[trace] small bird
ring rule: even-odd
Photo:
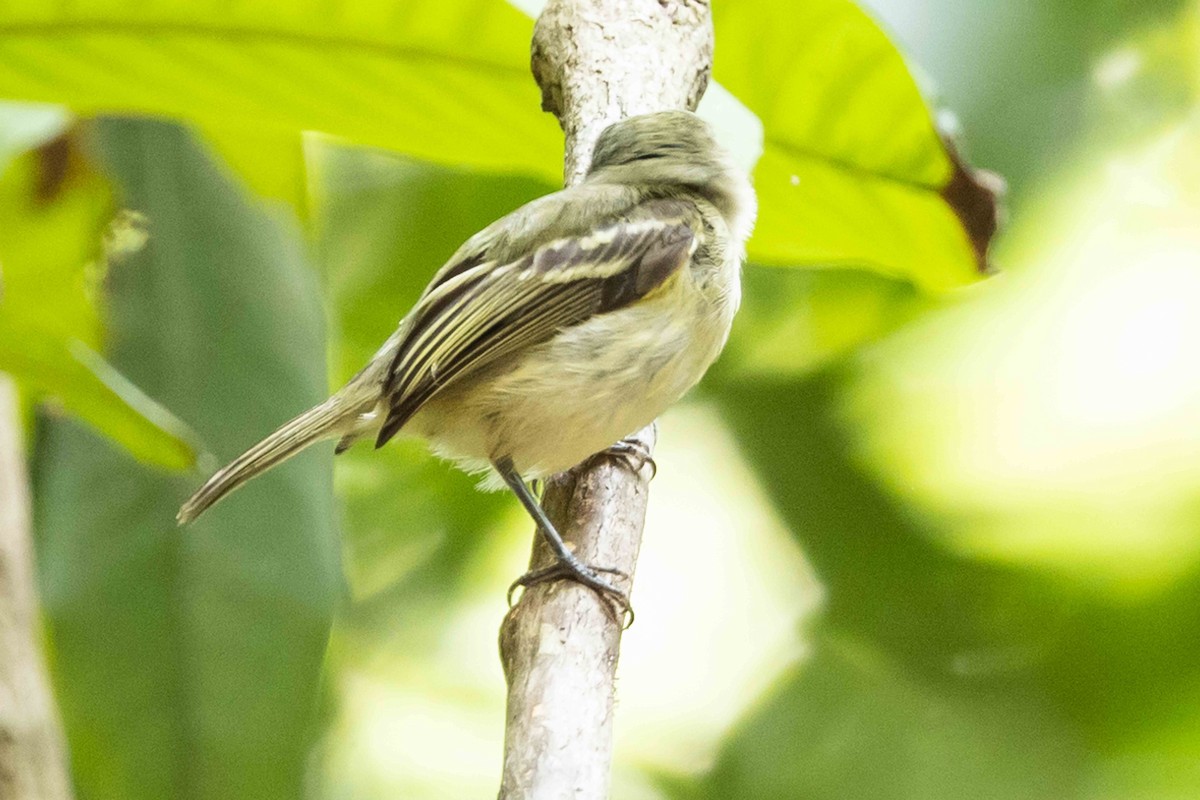
[[[526,483],[570,468],[651,422],[698,381],[723,348],[740,300],[740,270],[757,207],[748,175],[716,141],[708,125],[691,112],[667,111],[630,117],[607,127],[598,139],[588,173],[580,184],[532,201],[475,234],[443,266],[392,335],[359,373],[325,402],[297,416],[212,476],[181,508],[176,519],[186,525],[233,490],[320,439],[338,438],[337,454],[369,434],[380,448],[401,430],[426,439],[437,453],[471,472],[487,472],[489,489],[505,485],[516,494],[557,556],[556,566],[523,576],[513,587],[568,577],[629,608],[626,596],[598,574],[605,571],[582,563],[568,550]]]

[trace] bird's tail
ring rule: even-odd
[[[372,400],[356,400],[353,383],[319,405],[295,417],[216,473],[183,504],[177,515],[179,525],[185,525],[196,519],[200,514],[251,479],[281,463],[317,441],[344,435],[360,414],[370,409]]]

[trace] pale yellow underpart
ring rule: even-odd
[[[734,257],[701,287],[694,272],[686,266],[655,292],[630,307],[597,316],[434,396],[405,427],[403,432],[428,439],[436,451],[469,471],[487,471],[491,460],[509,455],[520,473],[528,479],[540,478],[569,468],[654,420],[699,380],[725,344],[740,297],[738,275],[740,259]],[[494,489],[503,485],[493,473],[485,483]]]

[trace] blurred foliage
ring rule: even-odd
[[[120,257],[114,238],[121,233],[121,224],[113,219],[108,185],[78,150],[78,136],[62,132],[62,113],[0,105],[0,128],[10,128],[0,145],[0,244],[0,368],[16,376],[27,389],[52,397],[146,462],[180,470],[193,464],[195,456],[191,434],[185,426],[106,363],[96,352],[102,331],[93,302],[98,280],[108,257]],[[14,153],[22,154],[4,168],[3,161]],[[104,240],[112,243],[105,253]]]
[[[802,376],[850,352],[864,342],[874,340],[905,323],[936,304],[911,284],[862,271],[832,268],[810,271],[767,269],[751,265],[743,273],[744,305],[754,312],[737,316],[730,342],[718,363],[710,370],[711,381],[786,376]]]
[[[919,65],[926,87],[951,109],[967,133],[966,150],[976,163],[1001,170],[1008,183],[1013,210],[1020,210],[1048,185],[1061,182],[1065,170],[1095,168],[1093,144],[1117,145],[1153,133],[1166,119],[1184,117],[1194,109],[1197,72],[1191,65],[1198,48],[1196,6],[1193,0],[1048,0],[1044,2],[951,2],[947,0],[864,0],[863,4],[881,18]]]
[[[75,778],[82,798],[295,798],[299,795],[337,577],[328,454],[308,453],[289,469],[263,478],[186,531],[175,528],[174,514],[198,476],[176,477],[138,464],[97,437],[67,422],[52,420],[43,425],[37,449],[35,502],[43,603],[48,618],[56,685],[71,745]],[[98,144],[125,205],[150,221],[146,246],[112,268],[107,280],[109,357],[133,381],[194,425],[224,460],[264,429],[323,397],[322,323],[315,283],[294,241],[252,208],[183,131],[162,123],[105,121],[97,124]]]
[[[717,767],[701,785],[664,781],[667,791],[678,798],[804,798],[946,800],[968,797],[983,800],[1063,800],[1079,796],[1083,748],[1051,707],[1011,689],[1000,695],[987,686],[932,686],[917,681],[904,669],[862,643],[823,639],[811,659],[730,740]]]
[[[846,0],[717,2],[717,78],[761,125],[763,155],[755,170],[762,209],[733,340],[701,390],[709,427],[664,425],[665,454],[678,431],[704,438],[678,462],[659,459],[665,476],[701,466],[720,480],[683,487],[677,506],[725,505],[740,547],[764,553],[808,591],[812,616],[796,630],[796,603],[764,574],[738,574],[759,616],[729,597],[701,606],[707,585],[680,578],[638,614],[664,647],[713,672],[712,687],[738,685],[737,698],[681,695],[687,703],[735,706],[742,718],[730,731],[680,732],[700,753],[623,749],[621,731],[664,712],[627,702],[618,715],[618,797],[635,798],[1182,800],[1200,796],[1200,673],[1193,658],[1200,582],[1196,286],[1200,6],[1194,0],[1021,2],[866,0],[908,46],[906,61],[865,13]],[[128,455],[165,467],[186,460],[185,420],[223,461],[356,371],[394,327],[434,270],[470,232],[558,183],[560,140],[526,71],[530,20],[498,0],[225,4],[21,4],[0,25],[0,97],[63,103],[82,116],[109,110],[182,118],[216,151],[213,159],[179,128],[141,120],[71,128],[55,107],[0,115],[0,256],[5,272],[0,367],[17,373],[30,396],[53,398],[113,441],[46,412],[34,452],[38,549],[54,669],[81,798],[474,796],[494,791],[503,693],[491,639],[520,553],[500,553],[520,518],[510,497],[482,494],[412,441],[340,457],[335,494],[324,449],[255,482],[184,534],[170,518],[199,476],[172,477]],[[960,115],[964,151],[1010,178],[1015,215],[999,252],[1010,276],[943,293],[975,278],[976,255],[945,193],[954,165],[938,129],[955,125],[921,98],[943,97]],[[676,635],[699,609],[746,638],[745,651]],[[339,517],[348,590],[323,661],[337,580],[333,518]],[[686,576],[705,556],[680,546],[660,557]],[[320,295],[331,317],[331,382],[324,371]],[[322,662],[333,713],[316,720]],[[440,785],[407,780],[431,761]],[[753,663],[756,682],[728,678]]]
[[[812,634],[815,654],[781,683],[770,702],[741,726],[701,789],[681,790],[679,796],[847,798],[1063,798],[1075,796],[1063,790],[1077,773],[1081,741],[1060,716],[1060,707],[1038,693],[1035,668],[1064,644],[1064,629],[1078,612],[1076,600],[1038,572],[990,565],[944,551],[925,536],[930,521],[917,519],[848,457],[855,445],[838,414],[838,375],[825,373],[797,381],[729,385],[720,391],[723,410],[793,531],[797,532],[827,592],[824,613]]]
[[[972,73],[967,89],[985,102],[991,130],[1007,131],[1006,148],[1026,135],[1019,158],[970,131],[971,152],[1021,178],[1044,154],[1070,149],[1073,162],[1039,176],[1040,186],[1018,181],[1016,231],[1005,252],[1017,275],[966,295],[846,365],[797,381],[735,368],[712,390],[828,590],[824,613],[811,632],[813,652],[729,738],[715,768],[701,780],[662,779],[675,797],[936,798],[1191,798],[1200,793],[1195,726],[1200,679],[1190,645],[1197,638],[1197,483],[1200,398],[1190,365],[1200,354],[1200,333],[1194,322],[1197,196],[1196,98],[1196,7],[1168,21],[1130,4],[1118,24],[1035,24],[1004,40],[1004,60],[1038,48],[1075,64],[1068,82],[1095,114],[1076,116],[1077,104],[1042,109],[1036,126],[998,101],[1031,69]],[[953,87],[973,40],[966,36],[941,76]],[[940,16],[910,5],[890,13],[916,27]],[[1021,5],[972,5],[982,16],[1021,13]],[[1052,127],[1073,118],[1088,134],[1073,140]],[[1038,14],[1066,14],[1065,3],[1036,6]],[[791,361],[801,368],[810,357],[802,350]],[[1035,78],[1060,87],[1049,70]],[[1090,42],[1066,49],[1063,37]],[[1093,3],[1077,12],[1097,20]]]
[[[490,176],[418,163],[388,154],[326,144],[313,152],[312,192],[317,213],[317,240],[331,300],[346,313],[340,315],[339,360],[335,382],[339,384],[361,368],[416,300],[434,269],[448,258],[467,237],[513,208],[552,189],[536,181]],[[421,623],[460,591],[464,563],[476,550],[480,534],[496,523],[498,513],[512,503],[507,496],[474,492],[475,479],[438,464],[421,443],[400,442],[379,452],[364,444],[340,456],[339,487],[345,518],[347,566],[357,601],[350,623],[375,628],[380,624],[428,634],[437,630]]]

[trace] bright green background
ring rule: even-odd
[[[625,636],[617,727],[616,797],[1127,800],[1200,797],[1200,612],[1200,423],[1197,127],[1200,13],[1194,2],[873,0],[892,38],[849,0],[728,0],[716,3],[717,79],[761,124],[760,216],[745,276],[745,301],[727,352],[689,403],[667,415],[637,591],[638,624]],[[499,770],[503,685],[494,645],[506,584],[524,567],[529,527],[509,497],[483,494],[415,442],[352,450],[337,462],[321,447],[249,487],[186,533],[173,527],[173,510],[206,473],[358,370],[463,237],[558,182],[562,140],[526,70],[531,19],[498,0],[235,3],[18,3],[0,20],[0,98],[23,103],[0,106],[0,368],[19,378],[30,412],[36,529],[47,647],[80,798],[429,798],[492,796]],[[940,194],[951,168],[932,121],[931,97],[956,110],[967,156],[1009,179],[1011,216],[995,257],[1007,274],[979,284],[969,241]],[[741,153],[760,149],[752,138],[728,142]]]

